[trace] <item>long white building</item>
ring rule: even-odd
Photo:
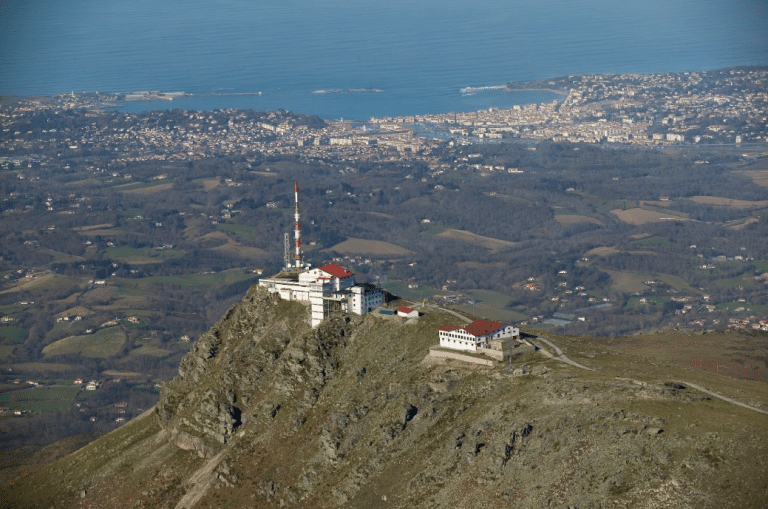
[[[490,341],[508,339],[519,339],[519,328],[491,320],[479,319],[463,327],[442,325],[439,330],[440,347],[466,351],[475,352],[483,348],[488,348]]]
[[[267,288],[269,292],[279,295],[282,299],[310,304],[312,328],[318,325],[333,312],[351,313],[363,316],[384,303],[383,291],[374,285],[355,283],[354,273],[336,264],[328,264],[317,268],[294,271],[286,271],[270,278],[260,279],[259,285]]]

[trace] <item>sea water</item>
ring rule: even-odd
[[[643,2],[618,0],[415,0],[284,0],[280,2],[255,2],[251,0],[131,0],[12,1],[0,3],[0,94],[48,95],[69,92],[183,91],[188,96],[170,101],[126,103],[127,112],[160,108],[210,109],[221,108],[285,109],[330,118],[360,118],[468,111],[552,100],[556,96],[543,92],[504,92],[499,86],[511,81],[525,81],[571,74],[699,71],[737,65],[768,65],[768,4],[763,0],[718,1],[710,0],[647,0]]]

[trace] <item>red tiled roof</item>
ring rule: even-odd
[[[398,312],[406,313],[409,313],[413,311],[414,310],[408,307],[403,306],[397,309]]]
[[[338,278],[342,278],[354,275],[354,273],[336,264],[331,263],[318,268],[334,277]]]
[[[474,336],[478,336],[490,333],[498,329],[504,325],[503,323],[490,320],[478,319],[464,327],[465,330]]]
[[[459,327],[455,326],[448,325],[444,325],[439,327],[439,330],[448,332],[453,331],[459,329]]]

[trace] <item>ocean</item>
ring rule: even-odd
[[[171,101],[126,103],[126,112],[165,108],[204,109],[226,108],[285,109],[331,119],[376,117],[468,111],[553,100],[554,95],[542,92],[506,93],[498,87],[510,81],[524,81],[572,74],[700,71],[730,66],[768,64],[768,4],[763,0],[718,1],[710,0],[647,0],[643,2],[619,0],[476,0],[391,0],[387,2],[363,0],[285,0],[281,2],[257,2],[242,0],[91,1],[11,0],[0,3],[0,94],[47,95],[70,92],[184,91],[188,96]],[[474,93],[461,93],[468,87],[475,87]]]

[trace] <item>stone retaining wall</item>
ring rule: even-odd
[[[496,365],[497,361],[490,359],[484,359],[469,355],[462,354],[458,352],[449,352],[444,350],[430,349],[429,356],[437,358],[442,358],[453,359],[485,366],[492,367]]]

